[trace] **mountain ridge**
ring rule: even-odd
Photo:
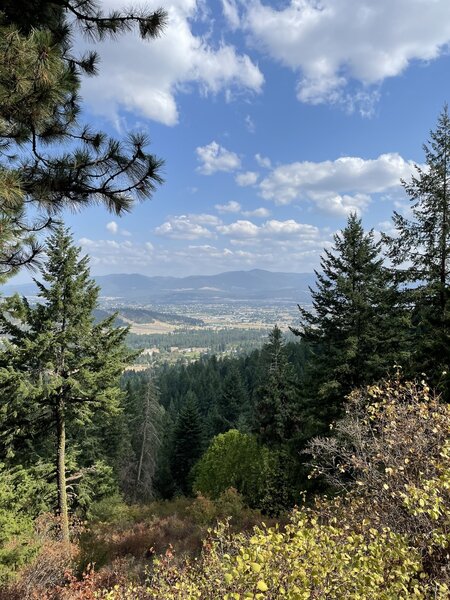
[[[100,297],[125,301],[168,302],[196,301],[203,302],[225,300],[284,300],[305,301],[309,296],[308,287],[314,284],[315,277],[314,273],[295,273],[272,271],[261,269],[227,271],[213,275],[192,275],[184,277],[164,276],[148,276],[140,274],[127,274],[123,273],[93,276],[101,290]],[[16,293],[33,296],[36,292],[35,284],[24,284],[20,285],[5,285],[2,291],[4,295]]]

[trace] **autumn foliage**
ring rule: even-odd
[[[92,568],[82,579],[68,578],[65,586],[56,588],[48,598],[64,600],[68,598],[116,600],[190,600],[195,598],[237,600],[248,598],[264,600],[326,598],[335,600],[378,599],[447,599],[450,593],[449,553],[450,549],[450,409],[423,384],[389,381],[355,392],[349,396],[345,418],[336,424],[333,437],[315,439],[309,447],[314,467],[310,476],[325,477],[338,493],[294,510],[287,525],[261,523],[252,530],[236,531],[226,518],[207,532],[198,525],[225,515],[211,500],[202,497],[183,509],[177,518],[182,525],[178,535],[172,531],[162,538],[157,551],[144,552],[147,543],[175,517],[155,520],[146,527],[142,522],[128,528],[128,551],[124,531],[106,566],[97,573]],[[202,547],[191,553],[181,543],[174,549],[167,540],[189,536],[187,520],[205,535]],[[230,510],[238,500],[233,491],[228,499],[221,500]],[[137,559],[147,566],[139,572],[135,568]],[[108,524],[99,524],[98,528],[108,532]]]

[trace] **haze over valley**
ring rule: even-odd
[[[188,362],[213,353],[219,355],[236,354],[257,348],[267,341],[267,336],[276,323],[289,338],[289,326],[296,326],[298,319],[298,304],[307,307],[310,302],[309,286],[314,286],[314,273],[283,273],[254,269],[247,271],[227,272],[209,276],[169,277],[148,277],[136,274],[114,274],[94,277],[100,287],[99,308],[95,312],[97,318],[103,318],[115,312],[119,313],[115,324],[129,327],[128,344],[133,348],[143,350],[132,368],[144,368],[164,362],[174,363],[180,360]],[[27,296],[32,302],[37,291],[33,284],[6,285],[7,293],[18,293]]]

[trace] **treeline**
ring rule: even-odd
[[[238,348],[241,350],[248,350],[260,345],[267,334],[268,329],[255,329],[226,328],[217,330],[207,329],[196,330],[188,329],[165,334],[140,334],[128,333],[127,338],[127,344],[134,349],[138,349],[155,347],[161,350],[169,351],[171,347],[186,348],[204,348],[213,353],[219,353],[224,352],[231,347]]]
[[[203,320],[196,318],[169,312],[162,312],[146,308],[122,307],[118,307],[116,311],[119,317],[123,317],[134,323],[142,324],[151,323],[158,321],[179,325],[180,324],[194,326],[204,326],[205,324]],[[112,313],[111,312],[104,309],[96,309],[96,314],[98,318],[104,318]]]
[[[140,407],[141,416],[143,412],[141,398],[148,398],[149,389],[155,406],[160,406],[165,415],[159,420],[159,451],[153,446],[157,463],[151,492],[159,497],[170,498],[177,494],[189,494],[193,493],[194,477],[192,469],[206,450],[214,437],[230,430],[236,430],[250,437],[258,431],[263,442],[284,440],[284,432],[275,426],[271,432],[272,417],[285,420],[286,424],[279,427],[288,429],[289,415],[273,414],[268,406],[273,403],[273,411],[277,410],[276,403],[283,412],[286,402],[298,402],[302,377],[306,360],[306,346],[301,343],[284,344],[281,331],[276,326],[262,349],[234,358],[206,357],[189,365],[162,365],[155,374],[127,372],[122,379],[126,395],[125,415],[131,416],[131,424],[136,418],[136,407]],[[142,433],[136,431],[134,445],[138,448]],[[281,506],[270,506],[270,501],[265,499],[268,510],[279,510]],[[250,505],[255,505],[255,499],[246,497]],[[229,449],[224,448],[223,459]],[[288,498],[293,499],[293,490]],[[289,495],[286,489],[282,492]]]

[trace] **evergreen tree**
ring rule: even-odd
[[[8,300],[1,316],[1,329],[9,338],[0,354],[0,385],[2,401],[2,420],[3,442],[9,454],[17,452],[35,436],[49,437],[49,433],[54,433],[58,496],[58,505],[64,541],[69,540],[68,509],[66,475],[66,445],[76,444],[76,439],[83,436],[84,426],[90,424],[98,413],[105,415],[120,411],[121,394],[117,379],[130,356],[123,344],[127,329],[113,327],[114,315],[95,325],[92,311],[96,306],[99,290],[89,275],[88,257],[79,258],[80,249],[75,247],[68,230],[60,226],[49,239],[46,246],[47,260],[41,269],[42,281],[34,280],[39,289],[39,302],[32,307],[25,298],[14,297]]]
[[[400,280],[408,285],[404,293],[406,305],[412,309],[415,333],[413,358],[416,372],[424,373],[431,377],[433,384],[441,384],[448,396],[450,363],[450,119],[447,106],[444,106],[437,123],[436,129],[431,131],[428,145],[424,145],[426,169],[416,166],[416,175],[408,182],[403,181],[403,187],[411,203],[411,219],[395,212],[393,219],[398,235],[393,238],[386,238],[390,246],[390,256]]]
[[[308,344],[310,355],[305,375],[304,394],[305,438],[315,435],[338,416],[344,397],[354,388],[382,377],[396,362],[406,358],[401,354],[402,342],[401,332],[406,327],[401,314],[397,309],[398,298],[396,286],[392,283],[388,270],[384,267],[381,252],[381,242],[375,242],[373,232],[364,233],[360,218],[352,214],[343,230],[335,236],[332,250],[325,250],[321,263],[321,272],[316,271],[317,282],[315,291],[311,289],[313,311],[300,307],[301,328],[291,330]]]
[[[134,428],[136,432],[135,438],[137,443],[137,457],[134,500],[149,500],[153,498],[154,494],[154,480],[156,469],[158,453],[161,445],[161,432],[164,414],[164,409],[159,403],[159,393],[152,378],[149,377],[146,382],[142,399],[140,404],[139,411],[136,416],[137,420],[134,424]]]
[[[248,410],[248,398],[239,372],[234,364],[223,379],[222,391],[217,399],[213,409],[213,435],[226,432],[231,429],[237,429],[239,423],[242,423],[244,419],[239,417],[247,416]]]
[[[276,324],[269,336],[269,341],[263,349],[263,360],[265,364],[265,373],[263,383],[256,389],[254,407],[255,429],[262,442],[272,446],[276,446],[285,443],[292,438],[299,425],[298,400],[298,387],[295,381],[293,370],[287,359],[281,331]]]
[[[177,488],[181,493],[186,494],[190,493],[191,489],[190,475],[192,468],[201,456],[204,445],[202,420],[198,408],[198,403],[197,399],[193,393],[189,392],[186,397],[184,404],[177,418],[174,429],[173,438],[173,447],[171,461],[171,472]]]
[[[81,104],[78,94],[82,75],[96,75],[98,57],[94,51],[78,57],[71,47],[77,27],[95,41],[127,31],[136,25],[142,38],[149,39],[161,34],[167,16],[162,10],[112,11],[105,15],[98,0],[5,0],[1,3],[2,19],[0,25],[0,52],[2,56],[0,67],[0,193],[2,197],[0,245],[0,274],[10,274],[19,266],[33,261],[40,249],[33,234],[51,225],[55,215],[66,207],[78,208],[95,203],[102,203],[110,210],[118,214],[129,209],[135,199],[149,198],[160,181],[161,160],[146,152],[147,138],[140,134],[129,135],[121,142],[80,123]]]
[[[164,412],[161,429],[161,445],[158,454],[158,458],[155,472],[154,483],[155,495],[166,500],[172,498],[176,491],[176,485],[171,471],[175,422],[174,417],[170,410]]]

